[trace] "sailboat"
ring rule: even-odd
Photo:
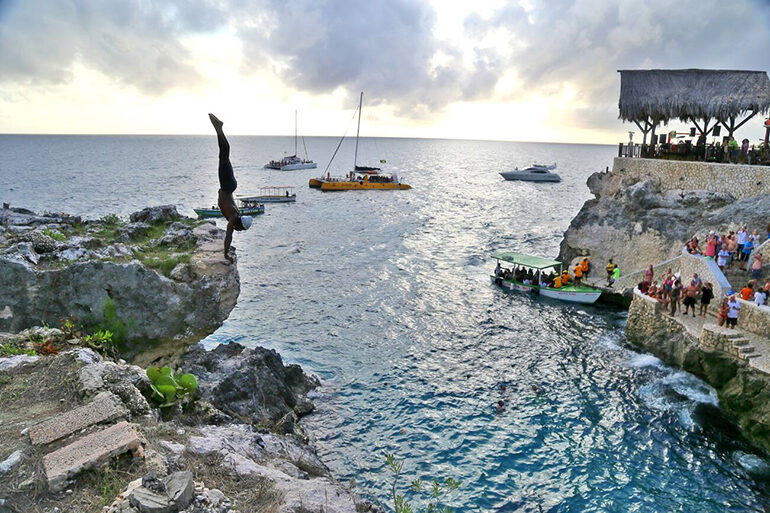
[[[357,160],[359,141],[363,93],[361,91],[358,110],[358,120],[353,169],[344,177],[332,177],[327,173],[325,177],[309,179],[309,187],[318,188],[324,191],[369,190],[406,190],[411,189],[410,185],[401,182],[395,174],[381,172],[381,167],[357,166]]]
[[[298,152],[297,116],[297,112],[295,109],[295,134],[294,141],[295,143],[294,154],[283,158],[279,160],[272,160],[264,166],[265,168],[276,169],[284,171],[316,168],[317,164],[314,161],[307,159],[307,151],[305,147],[305,160],[297,156]],[[303,147],[304,145],[304,136],[303,138]]]

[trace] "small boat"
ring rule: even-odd
[[[236,198],[236,202],[241,215],[247,215],[251,216],[265,213],[265,208],[263,204],[259,202],[246,199]],[[208,218],[217,218],[224,217],[222,213],[218,207],[213,206],[210,208],[196,208],[194,209],[199,219]]]
[[[353,171],[349,172],[346,177],[331,177],[328,173],[324,176],[317,178],[311,178],[308,185],[312,188],[317,188],[327,192],[332,191],[363,190],[406,190],[411,189],[410,185],[401,182],[397,175],[390,173],[384,173],[381,168],[357,165],[363,92],[361,92],[358,110],[358,125],[357,129]],[[381,163],[386,162],[381,159]]]
[[[514,170],[501,172],[500,175],[504,177],[505,180],[515,180],[539,182],[557,182],[561,181],[560,175],[550,172],[556,168],[556,163],[551,165],[535,164],[525,169],[520,170],[517,168]]]
[[[516,280],[513,272],[500,268],[500,261],[510,263],[519,268],[536,271],[541,274],[550,269],[561,274],[562,268],[562,262],[514,252],[493,254],[492,258],[497,259],[497,266],[494,274],[490,276],[491,282],[505,289],[536,294],[546,297],[568,302],[591,304],[597,301],[601,294],[601,290],[589,286],[571,284],[558,288],[543,286],[537,283],[525,283],[530,280]]]
[[[283,203],[296,202],[296,194],[293,186],[267,186],[265,187],[261,187],[258,195],[248,195],[236,196],[236,199],[243,201],[251,201],[259,203]]]
[[[307,150],[305,146],[305,152],[306,158],[303,159],[297,156],[298,152],[297,143],[298,139],[297,128],[297,111],[295,111],[295,143],[294,154],[283,158],[279,160],[272,160],[265,165],[264,168],[275,169],[285,171],[294,170],[309,169],[316,168],[317,164],[313,161],[307,158]],[[303,147],[305,145],[303,136]]]

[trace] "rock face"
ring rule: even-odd
[[[115,219],[98,222],[82,222],[79,218],[38,216],[19,209],[0,209],[0,320],[0,331],[15,331],[41,324],[57,325],[61,317],[72,315],[81,321],[104,322],[107,301],[113,303],[116,317],[128,326],[127,339],[152,341],[176,338],[191,339],[206,335],[219,327],[235,305],[240,290],[237,268],[222,257],[223,232],[210,223],[202,223],[179,216],[174,207],[165,206],[148,209],[132,214],[132,224]]]
[[[699,377],[716,389],[721,406],[725,409],[740,427],[748,438],[766,450],[770,450],[770,376],[751,367],[747,362],[728,353],[710,348],[702,344],[674,321],[665,317],[650,315],[650,310],[644,307],[639,299],[635,297],[629,310],[626,334],[631,342],[658,357],[666,363],[692,373]]]
[[[560,249],[560,260],[568,262],[583,255],[590,255],[599,276],[603,275],[604,266],[610,257],[620,266],[621,274],[644,269],[650,264],[655,264],[678,256],[687,240],[695,234],[703,241],[710,230],[734,230],[741,225],[762,229],[770,216],[770,195],[765,194],[737,199],[725,192],[710,192],[706,190],[674,190],[662,187],[660,179],[653,177],[643,178],[618,171],[595,173],[590,176],[587,183],[595,198],[585,203],[566,231]]]
[[[294,433],[298,417],[313,410],[313,405],[306,397],[307,392],[319,385],[317,378],[305,375],[299,365],[284,365],[278,352],[260,347],[249,349],[235,342],[218,346],[210,352],[199,345],[192,347],[182,358],[182,367],[198,377],[203,397],[221,410],[252,422],[287,433]]]

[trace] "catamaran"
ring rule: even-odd
[[[236,198],[235,201],[241,215],[250,215],[250,216],[262,214],[265,212],[264,204],[247,198]],[[218,207],[213,206],[210,208],[193,208],[199,219],[208,218],[218,218],[224,216]]]
[[[265,168],[282,170],[282,171],[306,169],[316,168],[317,166],[315,162],[307,158],[307,150],[305,146],[305,159],[298,157],[298,145],[297,122],[297,112],[295,109],[295,146],[293,155],[285,157],[279,160],[272,160],[265,165]],[[303,138],[303,148],[305,145],[303,136]]]
[[[242,195],[236,196],[236,199],[247,201],[252,201],[262,203],[281,203],[296,202],[296,194],[293,186],[266,186],[259,189],[259,194],[253,195]]]
[[[361,91],[358,112],[358,120],[353,169],[344,177],[331,177],[328,173],[324,176],[319,178],[310,178],[309,187],[318,188],[324,191],[370,190],[406,190],[411,189],[410,185],[401,182],[396,174],[382,172],[381,167],[357,166],[357,160],[360,131],[360,127],[363,93]]]
[[[535,271],[541,276],[548,270],[555,271],[561,276],[563,262],[514,252],[505,252],[491,255],[497,262],[496,272],[490,276],[491,282],[505,289],[523,292],[528,292],[563,301],[591,304],[597,301],[601,295],[601,291],[590,286],[569,284],[558,288],[545,286],[540,280],[531,279],[532,283],[524,283],[531,280],[517,280],[514,273],[502,269],[500,261],[513,264],[514,268],[522,268]]]

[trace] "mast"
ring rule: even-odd
[[[357,157],[359,140],[361,113],[362,104],[363,92],[360,92],[360,97],[358,113],[358,121],[356,141],[354,159],[354,172],[357,164]]]
[[[297,153],[297,111],[295,108],[295,150],[294,154],[296,157]]]

